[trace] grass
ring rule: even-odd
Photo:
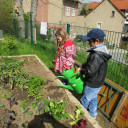
[[[0,48],[0,56],[6,56],[21,55],[36,54],[49,68],[53,68],[55,66],[52,64],[52,60],[55,59],[56,55],[56,51],[52,44],[50,43],[52,42],[47,42],[46,44],[45,40],[41,39],[40,38],[37,42],[37,43],[36,47],[35,45],[31,45],[29,40],[16,41],[15,39],[16,44],[16,48],[11,51],[7,52],[3,50],[3,48],[4,42],[3,44],[1,40],[0,45],[1,43]]]

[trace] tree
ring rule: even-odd
[[[15,3],[19,10],[18,18],[19,32],[19,37],[21,38],[25,38],[25,27],[24,14],[22,4],[23,0],[15,0]]]
[[[0,0],[0,29],[4,31],[4,33],[7,33],[14,34],[13,22],[12,7],[12,1],[10,0]]]
[[[32,15],[33,27],[35,24],[37,11],[37,8],[38,0],[31,0],[31,9]]]
[[[86,15],[88,11],[88,9],[84,3],[84,7],[83,5],[81,12],[80,13],[80,15]]]

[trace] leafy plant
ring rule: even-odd
[[[12,98],[12,93],[10,91],[8,94],[9,99],[11,96]]]
[[[42,95],[42,93],[37,92],[41,89],[42,89],[43,86],[41,86],[45,83],[44,82],[43,78],[42,78],[38,76],[31,76],[27,84],[28,88],[28,97],[30,97],[30,96],[34,97],[34,100],[38,100],[41,99]]]
[[[18,103],[15,98],[15,97],[12,96],[9,98],[6,99],[9,100],[10,104],[10,108],[14,105],[12,104],[16,104],[17,106]]]
[[[0,85],[0,89],[2,89],[4,87],[1,83]]]
[[[2,98],[6,98],[6,94],[2,93],[1,96]]]
[[[15,41],[14,42],[15,38],[13,36],[9,36],[8,41],[2,45],[2,50],[5,52],[9,52],[15,50],[17,47]]]
[[[33,112],[28,109],[30,109],[27,104],[27,99],[23,101],[22,102],[20,106],[21,111],[23,115],[25,114],[29,115],[33,115]]]
[[[9,128],[9,127],[11,124],[13,120],[15,120],[16,113],[14,112],[16,111],[8,110],[8,115],[5,115],[4,117],[4,121],[3,128]]]
[[[56,120],[60,120],[64,118],[68,118],[69,116],[69,115],[64,109],[64,108],[66,105],[66,101],[60,100],[60,102],[58,102],[55,98],[54,101],[46,100],[44,102],[44,108],[45,112],[51,114],[49,115],[54,116],[52,117]]]
[[[9,63],[6,58],[4,62],[3,60],[3,63],[0,64],[0,82],[3,84],[8,84],[12,90],[14,87],[14,86],[19,87],[22,89],[22,90],[27,88],[26,86],[26,82],[29,77],[29,76],[21,67],[22,63],[18,61],[17,62],[13,62]]]
[[[82,119],[78,121],[77,124],[73,125],[73,128],[85,128],[87,124],[86,121],[87,120]]]
[[[20,106],[22,114],[23,114],[27,111],[29,110],[27,103],[27,100],[26,100],[22,101],[22,102]]]
[[[78,115],[83,114],[85,113],[81,110],[81,106],[77,105],[77,110],[75,112],[76,114],[74,118],[73,115],[69,114],[69,117],[74,120],[70,122],[70,125],[73,126],[78,123],[79,120],[81,120],[80,116]]]
[[[80,15],[86,15],[88,13],[89,9],[84,5],[82,8],[81,13],[80,11]]]
[[[33,109],[36,107],[37,107],[37,101],[35,99],[31,104]]]

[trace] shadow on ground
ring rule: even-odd
[[[52,117],[45,113],[46,114],[39,115],[35,115],[34,119],[30,122],[29,123],[27,128],[47,128],[44,126],[51,127],[52,126],[54,128],[69,128],[67,127],[56,120]]]

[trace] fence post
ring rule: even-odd
[[[70,24],[67,24],[67,32],[69,36],[70,34]]]
[[[14,17],[13,19],[14,27],[14,31],[16,39],[17,39],[16,26],[16,22]]]
[[[33,45],[33,31],[32,18],[32,12],[30,12],[30,26],[31,38],[31,45]]]
[[[36,45],[36,28],[34,28],[34,32],[35,38],[35,47]]]

